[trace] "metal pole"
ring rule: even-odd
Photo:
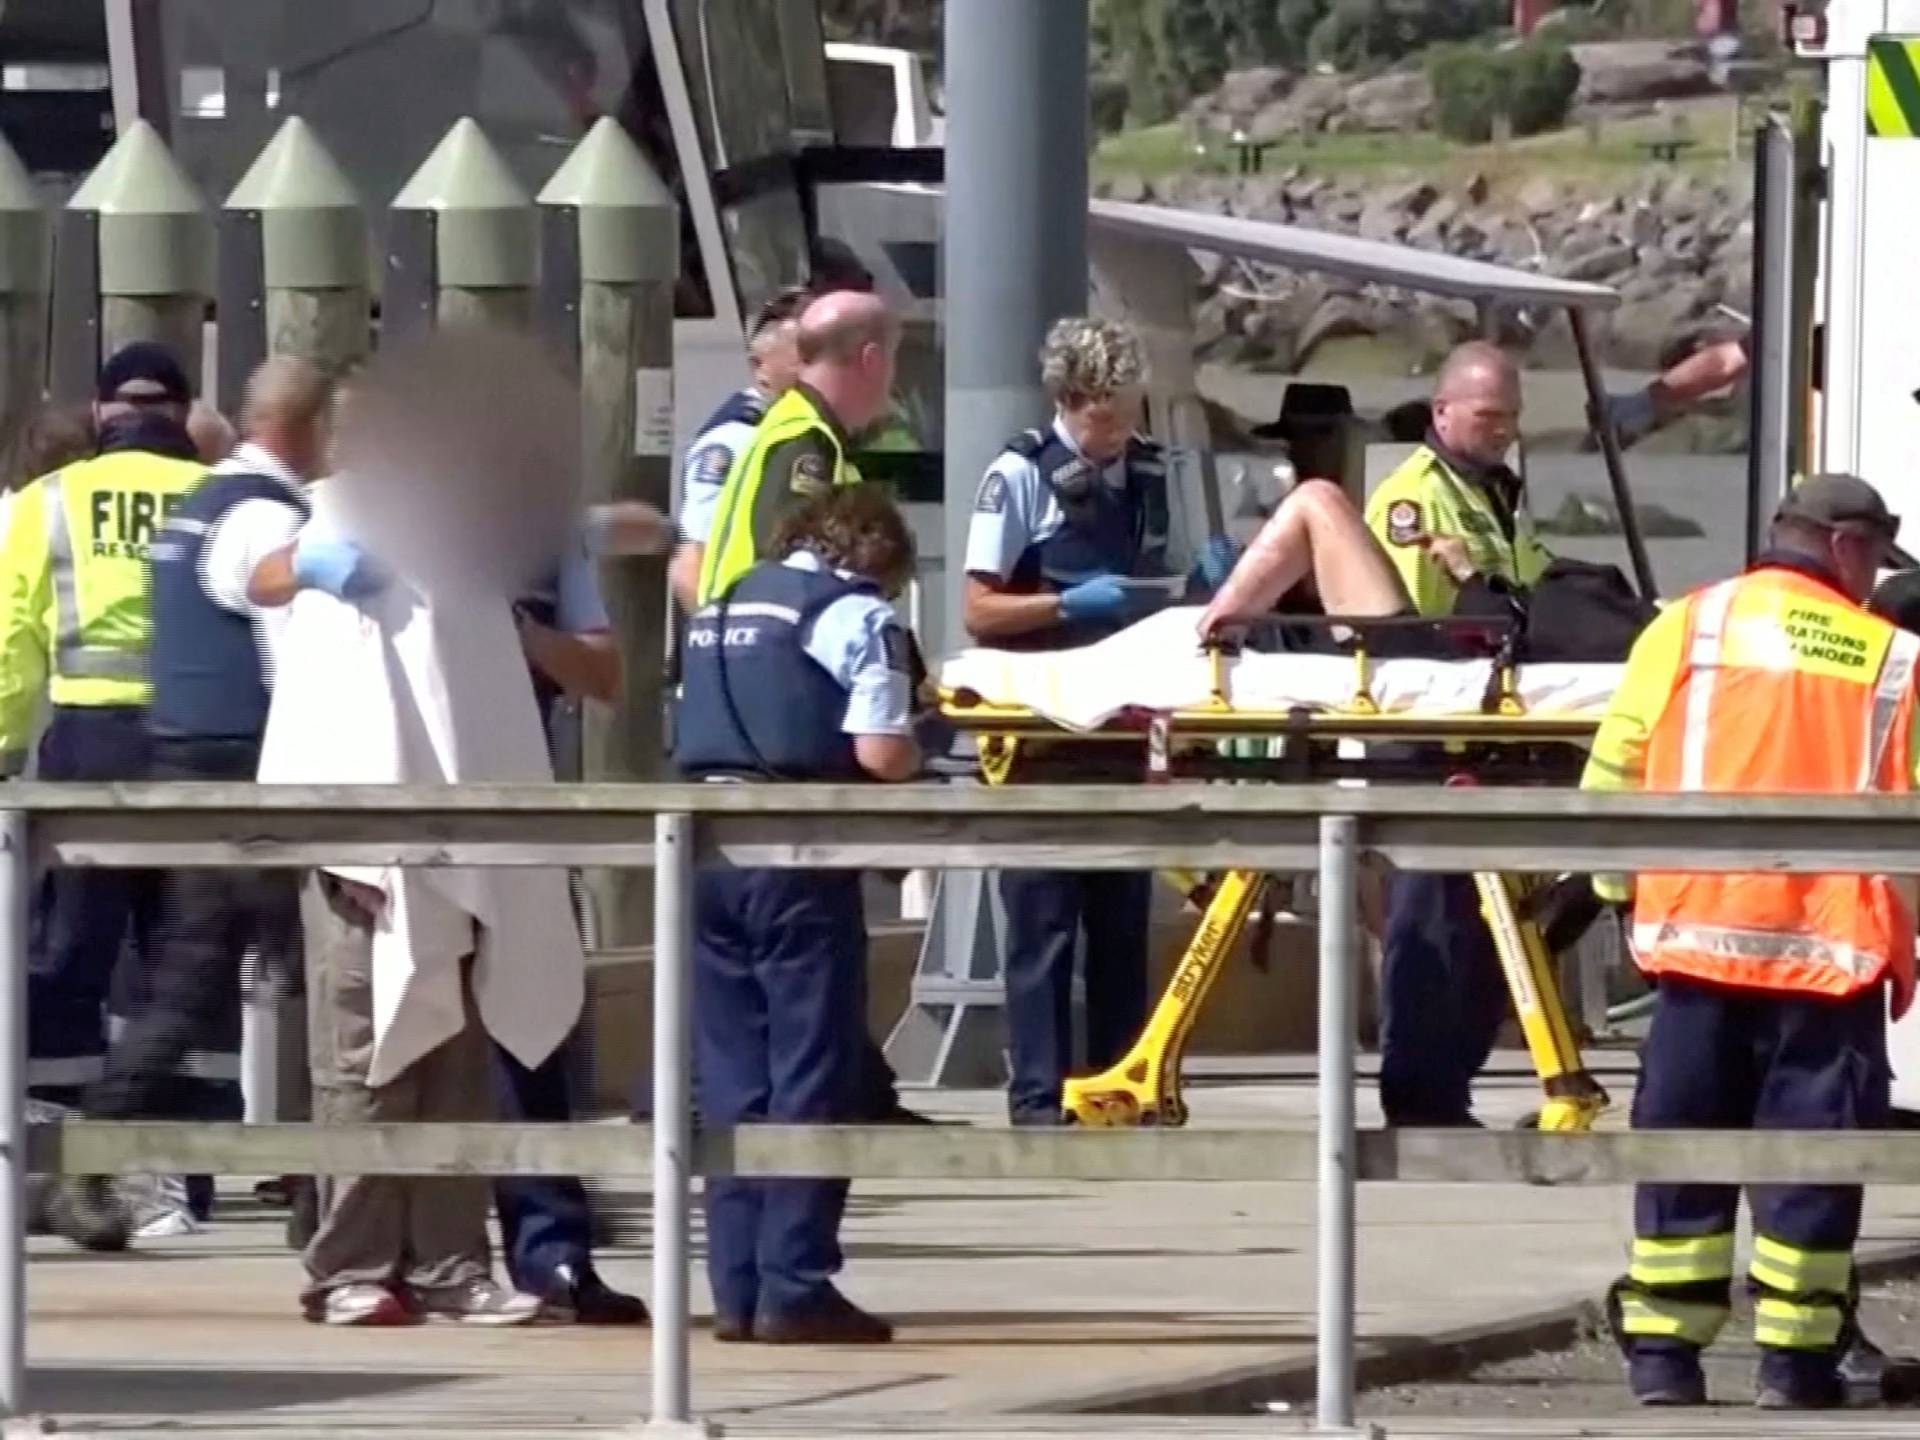
[[[1572,307],[1567,312],[1594,420],[1593,427],[1599,442],[1638,590],[1643,598],[1652,602],[1659,595],[1632,497],[1626,481],[1622,451],[1606,409],[1606,387],[1582,310]]]
[[[1317,1425],[1322,1430],[1350,1429],[1355,1421],[1355,1109],[1357,865],[1355,818],[1328,814],[1320,820],[1319,1043],[1319,1131]]]
[[[689,1319],[691,1110],[690,1089],[693,845],[693,819],[686,814],[659,814],[655,820],[654,1002],[652,1235],[653,1255],[652,1421],[657,1427],[690,1423],[690,1323]]]
[[[4,963],[4,1005],[0,1005],[0,1420],[26,1415],[26,1145],[28,904],[30,869],[27,816],[21,811],[0,812],[0,963]]]
[[[1088,311],[1089,0],[969,0],[944,8],[946,224],[942,254],[945,343],[944,573],[940,632],[928,637],[936,654],[961,648],[965,542],[981,477],[1006,440],[1048,417],[1037,366],[1040,343],[1054,320]],[[951,996],[954,984],[971,982],[937,1046],[940,1059],[925,1079],[950,1083],[1001,1072],[1004,1033],[990,1007],[997,1004],[1004,959],[995,941],[988,876],[978,871],[946,871],[939,886],[938,915],[917,979]],[[944,1014],[950,1005],[931,1001],[917,1008]],[[912,1060],[895,1044],[896,1063]]]
[[[1756,133],[1755,178],[1755,224],[1750,383],[1752,438],[1749,451],[1745,524],[1745,557],[1750,563],[1762,547],[1766,525],[1790,485],[1793,419],[1795,406],[1793,349],[1796,317],[1794,302],[1799,167],[1795,134],[1783,117],[1770,116]]]

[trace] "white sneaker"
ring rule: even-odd
[[[170,1206],[143,1212],[133,1233],[137,1239],[153,1239],[179,1237],[198,1233],[202,1227],[186,1207],[174,1208]]]
[[[489,1326],[513,1326],[533,1322],[542,1312],[542,1301],[536,1296],[516,1291],[484,1276],[471,1280],[433,1289],[415,1289],[418,1307],[428,1318],[452,1320],[465,1324]]]
[[[335,1287],[317,1299],[309,1299],[304,1306],[305,1319],[330,1326],[391,1326],[411,1323],[412,1317],[406,1306],[394,1292],[383,1285],[371,1283],[358,1283]]]
[[[197,1233],[202,1228],[190,1209],[184,1177],[168,1175],[139,1175],[122,1182],[119,1192],[131,1210],[135,1236],[139,1238],[169,1238]]]

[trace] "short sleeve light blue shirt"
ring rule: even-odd
[[[849,735],[906,735],[912,730],[912,701],[907,636],[890,604],[875,594],[865,593],[844,596],[826,607],[814,619],[802,640],[805,653],[848,689],[848,706],[841,727]],[[789,568],[825,574],[828,566],[817,554],[801,549],[782,561]]]
[[[1035,462],[1009,449],[994,459],[977,490],[965,551],[965,571],[1004,580],[1010,579],[1025,552],[1053,536],[1064,523],[1064,514],[1054,490],[1045,482]],[[1126,460],[1123,454],[1100,471],[1101,482],[1118,490],[1126,486]],[[1078,449],[1056,416],[1052,432],[1077,455]]]

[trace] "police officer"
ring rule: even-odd
[[[1458,348],[1442,366],[1433,401],[1432,427],[1423,445],[1379,485],[1366,508],[1367,525],[1393,564],[1420,615],[1449,615],[1462,586],[1478,578],[1496,586],[1531,587],[1545,573],[1550,557],[1536,537],[1519,480],[1504,460],[1517,438],[1521,407],[1520,374],[1510,357],[1493,345],[1475,342]],[[1501,967],[1470,876],[1398,873],[1389,880],[1382,978],[1381,1103],[1391,1125],[1471,1125],[1471,1081],[1488,1057],[1508,1003]]]
[[[589,1325],[645,1325],[649,1315],[643,1302],[606,1284],[592,1262],[592,1211],[584,1184],[575,1176],[505,1177],[494,1182],[495,1199],[508,1273],[516,1289],[542,1298],[544,1319]],[[613,703],[623,684],[621,657],[601,591],[593,555],[605,549],[601,508],[565,553],[550,584],[516,604],[516,617],[550,747],[556,743],[556,716],[562,699]],[[496,1042],[492,1045],[496,1104],[502,1120],[571,1121],[575,1043],[570,1039],[535,1067],[526,1066]]]
[[[780,559],[758,562],[690,623],[677,762],[688,777],[741,782],[907,780],[919,772],[920,752],[912,734],[907,638],[887,600],[911,575],[913,547],[903,519],[877,487],[839,487],[783,515],[769,546]],[[855,1117],[866,1028],[866,929],[858,872],[706,868],[696,880],[694,1006],[701,1114],[715,1122],[839,1122]],[[879,1343],[891,1339],[891,1326],[848,1301],[831,1281],[843,1263],[837,1236],[848,1188],[845,1181],[715,1180],[705,1187],[709,1266],[719,1340],[777,1343]]]
[[[848,459],[852,438],[888,412],[900,331],[897,320],[877,296],[842,290],[811,301],[800,318],[797,339],[800,372],[793,386],[773,403],[745,449],[737,455],[718,496],[700,572],[697,601],[710,604],[764,555],[781,516],[802,502],[859,479]]]
[[[1051,328],[1041,354],[1042,382],[1057,411],[1050,428],[1017,436],[988,469],[977,494],[965,555],[964,624],[976,641],[1003,648],[1057,649],[1086,644],[1115,632],[1152,607],[1155,591],[1127,585],[1129,578],[1164,575],[1169,515],[1164,459],[1158,449],[1136,437],[1143,415],[1144,362],[1138,338],[1123,326],[1096,319],[1066,319]],[[1022,871],[999,876],[1008,925],[1005,989],[1012,1069],[1009,1105],[1014,1123],[1058,1124],[1061,1084],[1072,1058],[1070,992],[1076,942],[1085,932],[1087,1063],[1097,1070],[1117,1060],[1135,1039],[1146,1012],[1146,954],[1152,877],[1111,872]]]
[[[689,447],[683,472],[680,523],[683,538],[670,563],[669,577],[676,598],[689,614],[696,607],[700,574],[721,490],[736,459],[745,451],[770,405],[790,388],[799,376],[798,334],[800,316],[813,298],[809,290],[797,288],[782,291],[757,312],[747,340],[752,384],[728,398],[703,424]]]
[[[1909,793],[1920,781],[1915,681],[1920,639],[1862,608],[1899,526],[1873,487],[1849,475],[1808,478],[1779,507],[1767,549],[1745,575],[1700,590],[1662,612],[1637,641],[1582,778],[1585,788],[1683,793]],[[1875,875],[1697,874],[1642,872],[1632,881],[1634,956],[1657,985],[1657,1005],[1642,1057],[1633,1117],[1635,1128],[1844,1130],[1884,1128],[1890,1109],[1885,1017],[1900,1017],[1913,1001],[1915,917],[1910,884]],[[1851,1334],[1852,1256],[1863,1204],[1861,1187],[1787,1185],[1750,1188],[1755,1237],[1750,1272],[1762,1408],[1824,1408],[1844,1403],[1839,1361]],[[1699,1357],[1729,1317],[1739,1191],[1733,1186],[1648,1184],[1637,1187],[1631,1267],[1610,1298],[1636,1398],[1649,1405],[1703,1404],[1707,1394]],[[1605,876],[1595,886],[1611,899],[1626,899],[1626,882]]]
[[[142,779],[148,774],[148,550],[168,516],[204,472],[184,425],[191,397],[185,372],[167,349],[144,341],[122,348],[102,367],[95,395],[95,454],[27,484],[15,497],[0,560],[0,769],[16,775],[24,765],[43,697],[53,709],[39,746],[38,773],[45,780],[106,782]],[[80,1087],[100,1077],[105,1041],[102,1012],[114,967],[131,932],[142,951],[153,911],[153,879],[140,871],[53,867],[41,882],[33,909],[29,996],[29,1086],[45,1099],[73,1100]]]
[[[307,485],[325,466],[332,395],[330,381],[307,363],[283,356],[267,362],[249,381],[242,420],[247,440],[180,498],[151,548],[151,772],[153,779],[250,782],[255,778],[281,614],[254,606],[247,591],[258,561],[290,540],[308,515]],[[85,1113],[99,1119],[168,1118],[235,1119],[243,957],[252,951],[261,967],[297,968],[298,889],[292,871],[184,868],[159,876],[162,907],[142,977],[143,1000],[109,1050],[104,1076],[85,1093]],[[103,1179],[79,1181],[76,1204],[99,1216],[111,1215],[113,1201]],[[325,583],[308,556],[311,583]]]

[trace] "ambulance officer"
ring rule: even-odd
[[[1551,558],[1537,539],[1518,476],[1505,463],[1519,432],[1521,389],[1517,365],[1498,347],[1477,341],[1454,350],[1439,372],[1427,441],[1378,486],[1365,511],[1368,528],[1392,562],[1418,614],[1450,615],[1462,586],[1477,577],[1495,585],[1533,586],[1544,573]],[[1488,1056],[1509,1004],[1499,961],[1470,876],[1398,872],[1389,880],[1383,952],[1380,1098],[1390,1125],[1471,1125],[1471,1081]]]
[[[776,558],[758,562],[690,622],[676,763],[691,778],[734,782],[906,780],[919,773],[921,755],[912,734],[908,641],[888,601],[911,577],[914,550],[903,519],[878,487],[838,487],[784,515],[768,545]],[[711,868],[697,873],[695,903],[695,1065],[702,1116],[720,1125],[744,1122],[828,1123],[857,1117],[866,1028],[866,932],[859,872]],[[848,1188],[844,1180],[713,1180],[705,1185],[709,1274],[716,1305],[716,1339],[770,1343],[884,1343],[892,1327],[853,1304],[832,1283],[844,1260],[837,1239]]]
[[[1139,339],[1124,325],[1075,317],[1054,324],[1041,351],[1042,382],[1057,411],[1049,428],[1017,436],[990,466],[977,493],[966,550],[963,622],[975,641],[1000,648],[1059,649],[1087,644],[1120,630],[1166,596],[1126,581],[1165,574],[1169,513],[1164,459],[1157,448],[1136,436],[1143,417],[1144,361]],[[1072,1062],[1071,983],[1076,945],[1085,933],[1086,1064],[1098,1071],[1123,1056],[1146,1014],[1146,953],[1152,877],[1138,872],[1002,871],[1000,883],[1008,923],[1005,998],[1011,1055],[1010,1116],[1016,1124],[1056,1124],[1061,1118],[1061,1084]]]
[[[1863,608],[1899,527],[1876,490],[1850,475],[1815,475],[1781,502],[1766,549],[1746,574],[1702,589],[1663,611],[1636,643],[1582,778],[1585,788],[1673,793],[1910,793],[1920,778],[1915,681],[1920,639]],[[1884,1128],[1890,1108],[1885,1016],[1900,1017],[1913,1001],[1915,916],[1911,884],[1877,875],[1701,874],[1642,872],[1631,883],[1635,959],[1657,984],[1657,1006],[1642,1056],[1633,1116],[1635,1128],[1840,1130]],[[1760,1357],[1757,1403],[1767,1409],[1826,1408],[1844,1403],[1841,1355],[1851,1336],[1852,1249],[1859,1229],[1863,1190],[1855,1186],[1752,1186],[1754,1242],[1749,1276]],[[1635,1396],[1646,1405],[1694,1405],[1707,1400],[1700,1355],[1729,1318],[1739,1189],[1715,1183],[1637,1186],[1631,1268],[1609,1298]],[[1626,881],[1604,876],[1595,886],[1611,899],[1626,899]]]
[[[185,426],[192,394],[180,362],[161,345],[138,341],[113,354],[99,372],[94,408],[94,455],[30,482],[15,495],[0,559],[0,770],[15,775],[23,768],[43,699],[51,702],[51,715],[38,749],[39,776],[47,780],[102,782],[140,780],[148,774],[149,547],[186,493],[205,471]],[[153,917],[154,884],[146,872],[53,866],[40,883],[33,910],[29,989],[29,1087],[44,1098],[72,1100],[79,1088],[101,1077],[105,1040],[103,1010],[114,968],[130,931],[141,948]]]
[[[899,322],[879,297],[842,290],[811,301],[800,318],[797,341],[800,370],[794,384],[773,403],[743,451],[738,453],[718,495],[699,574],[697,603],[709,604],[764,556],[779,520],[787,512],[835,487],[859,481],[849,457],[855,437],[888,412],[900,334]]]

